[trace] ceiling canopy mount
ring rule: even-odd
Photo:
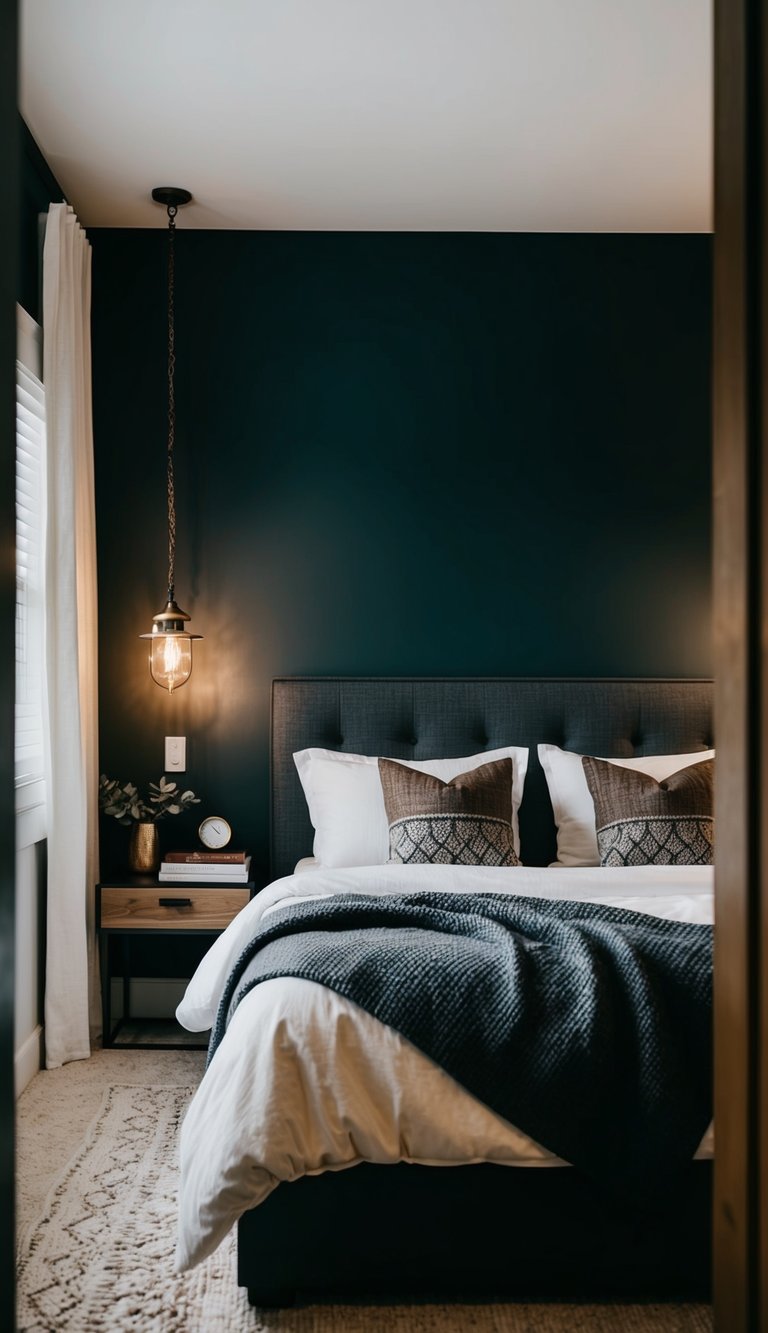
[[[183,188],[166,186],[152,188],[152,199],[167,208],[177,209],[189,203],[192,198],[191,192]]]

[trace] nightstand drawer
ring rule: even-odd
[[[173,886],[169,885],[150,888],[101,887],[100,928],[110,930],[181,930],[185,929],[218,931],[225,929],[235,916],[251,900],[248,887],[219,887]]]

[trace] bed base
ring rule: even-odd
[[[711,1163],[694,1163],[674,1181],[653,1210],[618,1204],[571,1168],[374,1166],[366,1164],[282,1185],[239,1223],[239,1280],[256,1306],[282,1306],[298,1301],[444,1299],[706,1299],[709,1293]],[[556,854],[556,832],[545,779],[536,754],[536,742],[548,742],[583,753],[613,756],[690,752],[712,748],[710,681],[489,679],[379,679],[326,677],[273,681],[271,731],[271,861],[273,877],[289,873],[312,846],[312,830],[293,758],[293,752],[311,745],[407,760],[468,754],[513,743],[532,747],[519,822],[527,863],[546,866]]]
[[[403,1164],[392,1166],[365,1164],[280,1185],[262,1205],[240,1218],[238,1244],[238,1282],[247,1288],[250,1303],[261,1308],[330,1301],[476,1300],[708,1300],[710,1290],[711,1162],[696,1162],[673,1178],[652,1206],[642,1209],[618,1202],[572,1168],[514,1168],[482,1164],[451,1169]]]

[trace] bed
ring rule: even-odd
[[[180,1241],[181,1266],[189,1266],[208,1251],[238,1216],[238,1276],[254,1305],[281,1306],[300,1300],[429,1298],[704,1298],[708,1291],[712,1135],[653,1202],[614,1197],[534,1143],[517,1144],[464,1089],[453,1088],[440,1153],[421,1143],[418,1096],[404,1143],[370,1148],[364,1141],[368,1122],[390,1094],[375,1078],[402,1067],[408,1087],[421,1089],[426,1102],[449,1101],[444,1074],[401,1039],[380,1028],[369,1014],[357,1019],[341,1070],[336,1049],[321,1050],[323,1031],[351,1031],[349,1013],[311,981],[294,982],[289,996],[284,979],[265,982],[248,996],[253,1032],[271,1031],[269,1050],[281,1047],[294,1013],[311,1014],[320,1051],[303,1068],[304,1087],[291,1090],[292,1064],[258,1052],[250,1038],[248,1059],[237,1054],[228,1032],[205,1078],[191,1115],[182,1191],[188,1236]],[[544,870],[557,854],[557,831],[537,744],[620,759],[646,755],[699,755],[712,747],[711,684],[705,681],[603,680],[292,678],[273,682],[271,733],[271,884],[251,907],[254,920],[276,908],[339,893],[389,894],[401,888],[400,867],[293,871],[312,851],[313,830],[292,755],[309,747],[410,761],[483,754],[511,744],[530,748],[518,829],[523,863],[532,869],[448,871],[448,890],[488,886],[493,895],[510,874],[524,894],[630,905],[631,910],[703,922],[712,906],[711,872],[698,867],[649,868],[625,899],[620,871],[579,869]],[[360,1109],[340,1104],[336,1123],[308,1151],[306,1127],[294,1124],[290,1107],[311,1100],[312,1086],[348,1081],[354,1101],[354,1080],[368,1060],[372,1082]],[[269,1115],[290,1131],[274,1163],[256,1161],[249,1145],[249,1118]],[[224,1151],[215,1188],[198,1182],[212,1168],[202,1144],[241,1135],[238,1164]],[[212,995],[246,935],[235,931],[208,966]],[[205,1005],[196,1013],[194,983],[179,1016],[190,1026],[206,1024]],[[412,867],[429,892],[437,866]],[[478,1135],[482,1150],[462,1149],[460,1134]],[[331,1151],[342,1131],[355,1150]],[[304,1174],[301,1154],[306,1154],[313,1174]],[[227,1071],[214,1084],[215,1066]]]

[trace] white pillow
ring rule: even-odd
[[[389,831],[378,767],[378,757],[353,754],[318,748],[310,748],[294,753],[294,758],[307,802],[311,821],[315,829],[314,856],[323,866],[331,868],[386,864],[389,857]],[[508,757],[513,760],[512,805],[511,818],[515,851],[519,855],[518,813],[528,761],[528,748],[506,747],[467,757],[408,762],[408,766],[446,781],[486,763]]]
[[[563,750],[554,745],[538,744],[538,755],[545,774],[557,827],[557,859],[552,865],[569,867],[599,866],[600,858],[597,842],[594,805],[583,768],[581,754]],[[683,768],[714,757],[714,750],[678,755],[645,756],[631,759],[608,758],[607,762],[649,775],[660,781]]]

